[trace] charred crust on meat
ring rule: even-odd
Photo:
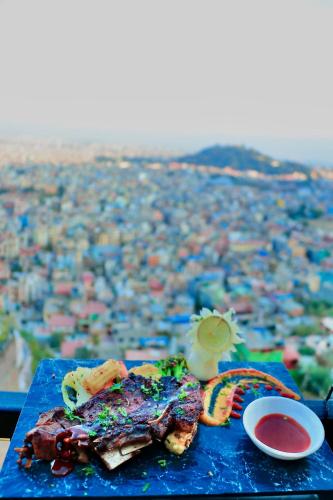
[[[87,463],[90,452],[97,453],[109,469],[113,469],[134,456],[144,447],[148,446],[154,441],[164,441],[169,450],[178,454],[182,453],[192,441],[196,433],[198,420],[202,409],[202,403],[199,383],[192,375],[186,375],[180,381],[171,376],[163,376],[158,381],[131,373],[127,378],[122,379],[121,391],[104,389],[74,411],[72,418],[67,418],[65,408],[57,407],[41,414],[34,428],[27,433],[23,447],[15,449],[19,454],[18,462],[26,467],[30,467],[33,458],[51,461],[57,459],[62,461]]]

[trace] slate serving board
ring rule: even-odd
[[[95,473],[89,477],[84,474],[81,466],[77,466],[74,472],[64,478],[56,478],[51,474],[49,462],[35,462],[30,470],[20,469],[16,463],[17,455],[13,448],[22,445],[25,433],[34,426],[40,412],[63,404],[60,388],[62,379],[66,372],[75,369],[79,366],[95,366],[102,361],[54,360],[44,360],[39,366],[13,436],[0,478],[0,498],[13,498],[112,497],[154,497],[191,495],[200,496],[213,496],[291,493],[305,493],[326,491],[333,491],[333,455],[328,444],[324,443],[320,450],[308,458],[293,462],[280,461],[267,456],[254,446],[246,434],[241,420],[232,419],[230,427],[208,427],[200,424],[198,433],[193,443],[183,456],[178,457],[170,454],[162,445],[154,445],[145,450],[138,456],[112,472],[106,470],[97,459],[93,459]],[[248,363],[222,362],[220,366],[220,371],[238,367],[253,367],[277,377],[292,389],[299,391],[284,366],[279,363]],[[244,407],[256,397],[250,389],[245,396]],[[261,395],[279,395],[261,386],[259,390]],[[160,459],[166,459],[167,467],[163,468],[156,462]],[[128,362],[129,367],[139,363]]]

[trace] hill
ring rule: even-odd
[[[255,170],[262,173],[271,175],[282,174],[289,174],[296,171],[309,175],[309,168],[305,165],[299,163],[287,161],[282,161],[276,160],[254,149],[247,148],[243,146],[226,146],[216,145],[202,150],[197,153],[178,158],[178,162],[220,167],[232,167],[238,170]]]

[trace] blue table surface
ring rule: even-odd
[[[87,477],[82,470],[82,466],[78,465],[73,473],[63,478],[55,478],[50,471],[50,464],[42,461],[35,462],[30,470],[21,469],[16,463],[17,455],[13,448],[22,445],[26,432],[34,426],[40,412],[63,404],[61,393],[61,381],[66,372],[75,369],[79,366],[94,366],[102,361],[54,360],[44,360],[39,366],[13,436],[0,478],[0,498],[19,498],[84,497],[152,497],[192,495],[209,496],[292,493],[306,493],[324,491],[333,491],[333,454],[326,441],[316,453],[302,460],[288,462],[274,459],[266,455],[254,446],[246,434],[241,420],[232,419],[230,427],[208,427],[200,424],[197,436],[189,449],[180,458],[171,454],[161,445],[157,444],[147,448],[138,456],[111,472],[101,465],[97,457],[92,460],[95,470],[94,474]],[[220,371],[238,367],[251,367],[259,369],[277,377],[295,391],[299,392],[295,384],[284,366],[279,363],[251,363],[221,362]],[[244,407],[256,397],[251,390],[246,393]],[[268,392],[263,386],[258,389],[261,395],[274,395],[274,391]],[[166,459],[167,467],[163,468],[157,463],[158,459]],[[147,483],[149,483],[148,491],[142,491]],[[141,363],[128,362],[128,366]]]

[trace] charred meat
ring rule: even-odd
[[[20,464],[24,462],[25,467],[29,467],[33,458],[52,461],[52,472],[57,475],[64,475],[72,470],[75,462],[88,463],[90,451],[95,452],[110,470],[138,454],[140,450],[156,441],[164,442],[171,451],[180,454],[190,445],[196,433],[198,420],[202,409],[202,403],[199,382],[190,374],[179,380],[169,375],[156,380],[131,373],[127,378],[100,392],[74,411],[58,407],[40,415],[35,427],[27,433],[23,447],[18,449]]]

